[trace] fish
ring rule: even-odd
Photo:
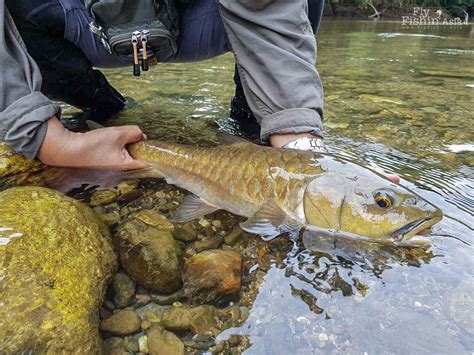
[[[141,172],[142,177],[162,177],[169,183],[191,192],[171,217],[176,222],[188,222],[219,210],[225,210],[248,219],[241,224],[242,230],[270,239],[285,233],[296,234],[303,229],[322,235],[364,240],[386,244],[409,246],[419,246],[429,244],[429,236],[421,234],[442,219],[442,212],[432,204],[408,189],[391,181],[381,174],[332,154],[262,146],[248,142],[242,142],[209,148],[188,146],[166,142],[149,140],[132,144],[127,147],[132,158],[148,163],[150,167]]]

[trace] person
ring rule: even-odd
[[[107,53],[90,31],[88,25],[90,18],[82,0],[6,0],[7,8],[2,4],[2,30],[4,34],[0,49],[3,63],[9,70],[2,70],[1,81],[6,93],[0,96],[0,138],[18,152],[30,158],[38,158],[46,164],[58,166],[101,168],[120,170],[141,168],[142,164],[132,159],[124,147],[145,137],[137,126],[111,127],[84,133],[74,133],[65,129],[59,120],[60,108],[46,98],[62,100],[87,110],[100,118],[121,110],[125,102],[120,94],[110,86],[104,76],[92,67],[110,67],[126,65]],[[230,51],[234,52],[243,89],[238,91],[245,92],[245,102],[261,125],[261,140],[279,148],[299,137],[322,137],[323,97],[322,85],[315,67],[316,55],[316,41],[309,21],[306,0],[286,1],[260,0],[196,0],[179,7],[180,19],[180,33],[177,53],[165,61],[172,62],[186,62],[206,59]],[[11,18],[9,10],[26,44],[28,54]],[[38,69],[29,54],[35,59],[43,75],[43,84]]]

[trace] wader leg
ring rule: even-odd
[[[237,66],[235,66],[234,81],[236,87],[235,94],[231,102],[231,108],[230,115],[239,125],[241,130],[251,139],[256,139],[250,132],[259,131],[261,130],[247,102],[239,75]],[[314,33],[317,35],[323,15],[324,5],[324,0],[308,0],[308,16]]]
[[[104,76],[100,71],[92,69],[92,65],[82,51],[70,42],[64,39],[65,15],[61,6],[57,0],[46,2],[42,0],[7,0],[7,5],[30,54],[38,64],[43,77],[42,91],[51,99],[63,101],[79,108],[90,114],[91,120],[104,121],[111,115],[118,112],[124,108],[125,100],[122,95],[109,84]]]
[[[319,76],[315,68],[316,54],[316,44],[312,28],[309,20],[306,0],[283,1],[265,0],[218,0],[222,17],[235,55],[242,85],[250,108],[261,125],[261,140],[267,142],[269,134],[278,133],[298,133],[309,132],[322,136],[322,121],[323,91]],[[313,26],[317,27],[318,21],[313,21]]]

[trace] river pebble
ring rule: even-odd
[[[140,330],[140,320],[137,314],[131,310],[120,310],[108,318],[101,321],[100,326],[100,330],[108,332],[117,335],[126,335],[131,334]]]

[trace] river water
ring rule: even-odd
[[[267,271],[262,284],[257,291],[249,316],[242,326],[226,330],[219,338],[224,339],[231,334],[248,336],[251,344],[246,354],[309,354],[322,353],[381,354],[471,354],[474,350],[474,105],[474,30],[473,26],[441,27],[405,27],[398,23],[325,20],[318,36],[318,68],[325,88],[326,140],[331,151],[365,165],[376,164],[402,177],[402,183],[442,209],[445,218],[433,228],[433,245],[427,250],[415,250],[302,238],[282,263],[276,261]],[[112,124],[137,123],[151,137],[193,144],[213,142],[219,128],[238,134],[235,122],[228,119],[229,101],[233,93],[233,56],[226,55],[206,62],[174,65],[159,65],[138,79],[132,78],[131,68],[106,71],[110,81],[130,98],[129,107]],[[258,263],[251,271],[258,270]]]

